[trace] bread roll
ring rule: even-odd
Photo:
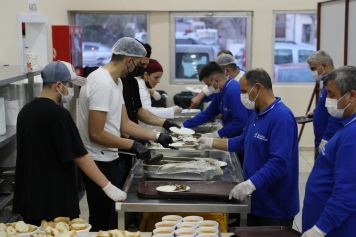
[[[42,220],[41,223],[40,229],[43,231],[45,231],[48,225],[48,222],[46,220]]]
[[[97,235],[97,237],[111,237],[108,231],[102,231],[100,230]]]
[[[57,222],[55,228],[60,231],[69,231],[69,225],[67,223],[63,222]]]
[[[70,222],[70,218],[68,217],[58,217],[54,219],[54,222],[64,222],[69,223]]]
[[[87,223],[86,219],[84,217],[82,218],[76,218],[71,220],[70,223],[70,224],[79,223]]]
[[[8,235],[15,235],[17,231],[16,230],[14,227],[10,226],[8,226],[6,230],[6,231]]]
[[[73,223],[71,226],[71,230],[82,230],[87,228],[87,224],[85,223]]]

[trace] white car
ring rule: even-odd
[[[307,58],[311,53],[316,51],[316,47],[312,45],[306,44],[297,44],[293,42],[280,42],[276,41],[274,47],[274,63],[275,65],[292,63],[305,63]]]
[[[95,42],[84,42],[82,43],[83,55],[83,67],[88,66],[101,66],[109,62],[111,58],[112,54],[111,52],[111,48],[108,47],[102,44]]]

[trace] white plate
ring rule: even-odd
[[[173,190],[175,189],[175,185],[163,185],[165,186],[160,186],[156,188],[157,191],[162,192],[182,192],[190,190],[190,187],[188,186],[187,185],[186,190]]]
[[[222,167],[223,167],[227,165],[227,163],[222,161],[218,161],[221,168]]]
[[[198,109],[188,109],[190,110],[186,109],[183,109],[181,113],[184,114],[189,113],[187,114],[192,113],[199,113],[202,112]]]
[[[201,89],[194,87],[186,87],[186,89],[190,91],[195,93],[199,93],[202,92],[202,89]]]
[[[182,127],[183,128],[178,129],[180,128],[174,127],[170,127],[170,129],[169,127],[170,131],[181,135],[190,135],[195,134],[195,131],[191,129]]]
[[[192,148],[195,146],[193,145],[182,145],[186,142],[176,142],[168,145],[175,148]]]

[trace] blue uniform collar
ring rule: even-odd
[[[276,104],[281,102],[281,98],[280,97],[276,97],[276,100],[274,101],[266,108],[261,112],[257,114],[257,116],[261,116],[267,113],[272,110],[275,106]],[[256,112],[258,112],[257,109]]]
[[[341,121],[341,122],[345,128],[347,126],[356,120],[356,114],[354,114],[345,119]]]
[[[220,96],[223,96],[226,91],[226,89],[229,85],[231,83],[232,79],[229,77],[229,78],[224,85],[221,91],[220,92]]]

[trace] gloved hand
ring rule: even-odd
[[[121,190],[115,186],[110,183],[112,182],[109,182],[108,185],[103,188],[102,189],[109,198],[116,202],[119,201],[123,201],[125,200],[127,196],[126,193]]]
[[[213,138],[203,137],[199,139],[195,142],[194,147],[197,151],[198,150],[212,149]]]
[[[256,190],[256,189],[253,183],[249,180],[247,180],[235,186],[230,193],[229,198],[230,199],[232,199],[232,197],[241,201],[246,198],[246,196],[251,194],[252,192]]]
[[[320,143],[318,148],[319,152],[321,152],[323,148],[327,143],[329,141],[327,141],[323,139],[322,139]]]
[[[160,143],[163,147],[168,148],[173,148],[169,146],[169,144],[174,143],[174,142],[171,136],[161,133],[160,134],[157,140],[159,144]]]
[[[306,114],[307,117],[313,117],[314,113],[314,111],[308,111]]]
[[[168,129],[171,127],[175,127],[180,128],[182,127],[177,124],[173,122],[166,119],[164,122],[162,127],[167,131],[171,131]]]
[[[177,115],[181,114],[182,110],[182,108],[178,106],[173,106],[172,109],[173,107],[174,115]]]
[[[203,136],[205,137],[216,138],[220,138],[219,134],[217,133],[219,132],[215,132],[213,133],[208,133]]]
[[[132,147],[128,150],[131,152],[135,154],[137,159],[146,160],[151,159],[151,156],[150,151],[146,146],[142,145],[139,143],[135,141],[134,140]]]
[[[302,236],[303,237],[322,237],[326,235],[325,233],[321,231],[318,227],[314,225],[314,226],[305,232],[304,233]]]
[[[135,138],[136,137],[129,136],[128,140],[129,139],[135,141],[143,145],[146,145],[147,141],[147,140]]]

